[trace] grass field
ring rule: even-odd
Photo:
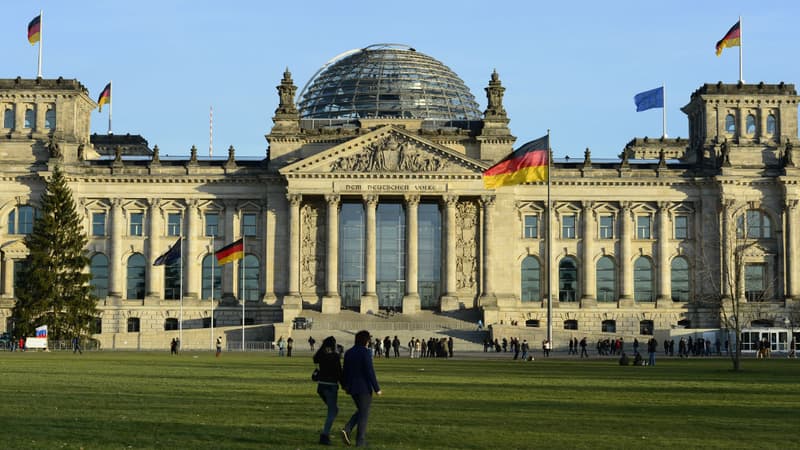
[[[800,419],[800,360],[745,360],[742,373],[732,373],[728,359],[660,359],[655,367],[619,367],[613,359],[583,361],[560,359],[526,362],[477,356],[450,360],[380,359],[374,364],[385,395],[374,400],[368,435],[371,448],[396,449],[653,448],[797,448]],[[223,354],[218,360],[210,353],[186,353],[174,357],[166,353],[98,352],[77,355],[67,352],[0,353],[2,392],[0,446],[4,449],[104,449],[167,448],[171,449],[322,448],[316,444],[326,411],[309,376],[313,368],[308,352],[286,359],[270,354]],[[337,431],[354,410],[351,399],[340,392],[340,413],[334,426]],[[344,446],[336,437],[334,447]]]

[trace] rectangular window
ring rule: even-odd
[[[242,215],[242,234],[247,237],[252,237],[256,236],[257,228],[257,219],[256,214],[248,213]]]
[[[576,222],[576,215],[567,215],[562,217],[562,239],[576,239],[576,228],[575,230]]]
[[[683,240],[688,239],[688,216],[676,216],[674,219],[674,235],[675,239]]]
[[[211,236],[218,237],[220,236],[219,223],[219,215],[216,213],[205,213],[205,236]]]
[[[759,302],[764,301],[765,282],[766,278],[765,273],[765,266],[762,264],[747,264],[745,267],[745,295],[748,302]]]
[[[600,225],[599,234],[599,239],[613,239],[614,237],[613,216],[609,215],[600,216],[599,225]]]
[[[106,215],[105,211],[100,213],[92,213],[92,236],[106,236]]]
[[[54,108],[51,108],[46,111],[45,116],[45,123],[44,125],[45,129],[51,130],[55,128],[56,122],[56,112]]]
[[[525,215],[524,218],[524,238],[530,239],[534,238],[538,238],[538,215]]]
[[[637,216],[637,239],[651,239],[651,216]]]
[[[130,225],[129,234],[132,236],[143,236],[143,227],[144,213],[130,213]]]
[[[182,221],[182,217],[181,213],[168,213],[168,219],[167,232],[168,236],[182,236],[182,226],[181,228]]]
[[[4,128],[9,129],[13,129],[15,126],[15,110],[11,107],[9,107],[4,110],[3,124]]]
[[[35,121],[35,111],[32,109],[28,109],[25,111],[24,120],[24,128],[30,129],[34,127]]]

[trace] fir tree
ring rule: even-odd
[[[29,256],[16,293],[17,300],[13,312],[19,335],[32,336],[37,326],[48,325],[49,338],[68,339],[75,336],[84,336],[89,333],[96,313],[96,298],[89,283],[91,276],[85,270],[89,262],[85,249],[88,241],[75,205],[72,194],[60,169],[56,167],[41,199],[41,208],[35,220],[32,233],[25,238],[25,243],[29,250]]]

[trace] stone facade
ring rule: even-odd
[[[99,286],[101,331],[96,337],[105,348],[150,345],[164,347],[174,333],[167,324],[182,316],[185,331],[208,327],[213,310],[216,326],[227,326],[250,325],[285,323],[309,309],[335,315],[342,307],[369,313],[390,305],[409,315],[423,309],[449,310],[480,308],[486,324],[520,322],[544,328],[551,300],[553,330],[640,335],[681,326],[718,328],[721,314],[712,299],[732,295],[724,280],[738,227],[744,223],[757,242],[746,253],[748,320],[783,322],[800,299],[800,265],[793,262],[799,249],[800,169],[797,165],[797,95],[793,85],[703,85],[683,109],[689,120],[689,139],[634,139],[622,150],[620,161],[593,162],[588,148],[583,161],[555,159],[551,171],[551,203],[547,205],[547,183],[535,183],[485,190],[481,173],[512,150],[515,140],[509,131],[499,74],[493,73],[486,91],[489,104],[483,122],[437,128],[416,119],[361,119],[330,126],[302,120],[294,103],[296,88],[288,70],[277,88],[280,102],[267,138],[271,146],[263,161],[236,160],[232,147],[228,162],[199,159],[194,147],[185,161],[161,161],[156,146],[148,158],[128,158],[125,149],[117,150],[114,159],[101,157],[89,137],[90,112],[96,106],[77,80],[0,80],[0,216],[0,329],[10,329],[15,285],[25,286],[13,276],[28,252],[22,242],[50,171],[57,164],[63,168],[85,222],[94,277]],[[383,248],[380,207],[387,203],[400,206],[403,215],[398,284],[403,290],[390,304],[381,273]],[[363,277],[355,288],[342,284],[342,275],[352,262],[341,257],[347,234],[341,218],[345,204],[363,213]],[[213,250],[243,237],[249,268],[240,262],[213,268],[221,289],[211,297],[209,268]],[[151,263],[183,236],[182,293],[177,294],[165,268]],[[440,227],[431,231],[420,222],[421,208],[436,208]],[[431,277],[420,270],[430,257],[439,257],[441,269]],[[256,289],[246,295],[237,281],[245,270]],[[423,235],[436,237],[424,250],[419,246]],[[547,261],[548,227],[551,231],[551,259]],[[208,337],[198,332],[198,348]]]

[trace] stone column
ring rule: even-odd
[[[148,238],[145,242],[146,274],[146,297],[145,302],[161,299],[164,288],[164,276],[165,266],[154,266],[153,261],[166,251],[168,247],[162,247],[161,235],[163,230],[161,226],[163,222],[163,210],[161,210],[161,200],[158,198],[152,198],[148,200],[149,205],[148,218]],[[168,245],[172,245],[175,243],[171,241]]]
[[[411,314],[419,312],[421,306],[418,288],[418,271],[419,267],[418,260],[419,255],[418,250],[418,208],[420,200],[420,195],[405,195],[407,224],[406,245],[407,249],[406,256],[406,291],[403,300],[403,314]]]
[[[327,246],[326,283],[326,294],[322,299],[322,313],[338,313],[341,309],[341,298],[338,291],[338,277],[339,227],[339,219],[340,197],[338,194],[330,194],[325,196],[327,203]]]
[[[582,263],[583,281],[581,301],[581,307],[597,307],[596,282],[596,271],[594,265],[595,216],[593,209],[594,202],[590,201],[582,201],[582,214],[583,221],[582,240],[583,246]]]
[[[0,298],[13,298],[14,296],[13,282],[14,276],[14,260],[7,255],[4,255],[3,266],[3,279],[2,292],[0,292]]]
[[[483,249],[484,258],[482,262],[483,276],[483,291],[479,302],[479,306],[496,306],[497,302],[497,297],[495,292],[493,267],[494,261],[494,238],[492,231],[494,227],[493,220],[496,197],[493,195],[483,195],[481,199],[484,211],[484,221],[482,229],[483,239],[484,244]]]
[[[300,209],[302,201],[302,194],[294,193],[288,193],[287,197],[289,209],[288,226],[289,226],[288,245],[288,253],[286,263],[288,266],[288,292],[284,295],[282,308],[284,315],[284,323],[298,316],[302,310],[302,298],[300,294],[300,264],[299,260],[300,256]]]
[[[668,213],[670,205],[670,202],[659,202],[658,205],[658,258],[658,289],[656,303],[656,307],[668,307],[672,304],[671,297],[671,285],[669,255],[669,241],[671,237]]]
[[[457,294],[456,277],[456,209],[458,202],[458,196],[454,195],[448,195],[444,197],[446,215],[445,220],[445,253],[444,257],[445,273],[445,283],[444,290],[445,294],[440,300],[440,309],[443,311],[459,310],[459,302]]]
[[[720,276],[720,283],[723,300],[731,300],[731,293],[729,281],[725,275],[730,269],[730,264],[732,259],[730,242],[736,243],[736,231],[735,218],[729,216],[735,211],[735,204],[733,200],[727,200],[723,199],[721,207],[721,217],[722,227],[720,243],[721,242],[720,250],[722,262]],[[736,280],[736,277],[731,278]]]
[[[786,293],[789,300],[800,300],[800,269],[800,264],[794,262],[795,255],[798,255],[798,245],[800,245],[800,229],[796,230],[794,225],[798,220],[798,213],[797,215],[799,201],[795,199],[786,200],[786,206],[785,210],[786,218],[785,222],[786,226],[785,235],[787,236],[786,240],[784,260],[786,262],[785,275],[787,282]]]
[[[633,237],[632,218],[631,203],[626,201],[621,203],[621,207],[619,220],[620,238],[619,236],[620,248],[619,270],[620,278],[620,288],[619,307],[630,307],[634,305],[633,286],[633,269],[631,261],[632,255],[632,250],[631,241]]]
[[[377,260],[376,249],[376,213],[379,197],[375,195],[368,195],[364,197],[366,213],[366,255],[365,259],[366,271],[366,281],[365,292],[361,299],[360,313],[365,314],[369,312],[377,312],[379,307],[378,297],[376,291],[376,264]]]
[[[111,200],[111,240],[109,260],[109,296],[119,299],[125,298],[123,269],[125,265],[122,260],[122,243],[124,228],[124,217],[122,209],[122,199],[116,198]]]
[[[199,202],[196,200],[189,200],[185,210],[186,230],[184,234],[185,243],[184,247],[186,255],[183,260],[183,284],[184,298],[199,299],[198,289],[200,288],[202,268],[197,266],[198,254],[199,250],[207,245],[207,240],[203,237],[204,233],[202,230],[199,207]]]
[[[270,304],[274,304],[277,298],[275,291],[275,265],[273,262],[276,260],[275,255],[275,213],[269,209],[269,199],[265,199],[262,204],[263,208],[263,217],[264,230],[263,249],[264,255],[262,267],[262,272],[264,276],[264,287],[265,293],[263,301]]]
[[[239,280],[240,274],[238,268],[240,264],[240,260],[222,266],[222,291],[221,296],[225,303],[236,304],[238,300],[244,302],[244,293],[239,291]],[[234,223],[236,211],[236,201],[227,199],[224,203],[225,210],[222,218],[222,227],[225,245],[233,242],[238,239],[239,235]],[[246,255],[247,250],[245,247],[244,251]]]

